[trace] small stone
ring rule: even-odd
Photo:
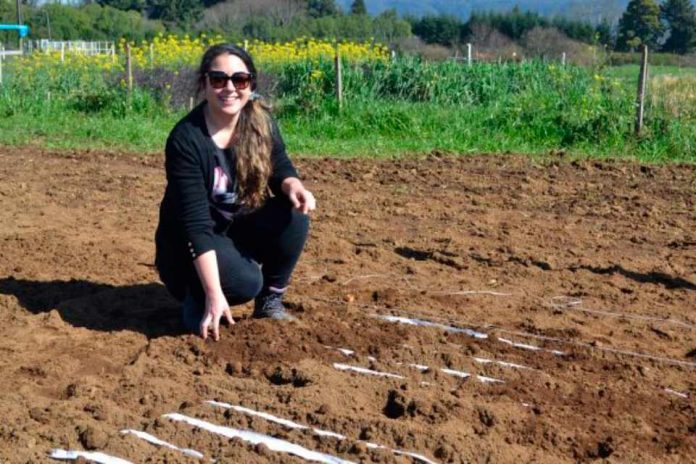
[[[349,453],[357,455],[363,455],[367,454],[368,450],[367,445],[363,442],[354,442],[348,451]]]
[[[192,403],[188,401],[185,401],[181,403],[179,407],[179,410],[182,411],[189,408],[193,406],[193,403]]]
[[[76,384],[72,383],[73,384],[70,384],[66,387],[65,394],[67,398],[72,398],[78,396],[78,387]]]
[[[362,428],[359,437],[362,440],[368,440],[372,439],[374,434],[374,430],[373,426],[369,425],[367,426]]]
[[[480,422],[487,427],[493,427],[497,422],[495,415],[489,410],[485,408],[478,408],[478,414]]]
[[[328,404],[324,403],[323,405],[322,403],[316,411],[317,414],[326,415],[331,413],[331,406]]]
[[[34,407],[29,410],[29,416],[34,420],[42,424],[48,423],[48,414],[46,410],[38,407]]]
[[[325,281],[332,283],[336,282],[337,280],[336,276],[332,274],[326,274],[321,278]]]
[[[266,457],[270,457],[271,455],[271,451],[266,444],[262,443],[258,443],[254,448],[256,453],[261,456]]]
[[[81,442],[85,449],[92,450],[103,448],[105,447],[108,441],[108,437],[106,433],[100,429],[95,428],[88,425],[87,427],[83,429],[79,436]]]
[[[225,372],[229,375],[233,376],[238,375],[242,373],[242,366],[241,362],[237,361],[233,362],[231,362],[226,364]]]

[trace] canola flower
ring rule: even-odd
[[[73,51],[43,53],[39,52],[20,57],[14,62],[21,70],[32,72],[43,72],[52,77],[58,77],[67,70],[80,77],[86,77],[95,71],[108,72],[123,72],[126,68],[126,60],[127,48],[130,48],[131,61],[133,68],[147,69],[153,67],[161,67],[172,70],[178,70],[185,66],[196,67],[203,53],[210,45],[225,42],[221,35],[195,37],[159,34],[150,41],[136,43],[120,39],[116,44],[116,54],[88,55]],[[280,43],[269,43],[255,40],[246,43],[248,50],[260,66],[281,66],[293,63],[316,63],[333,59],[337,51],[345,61],[356,62],[385,61],[389,59],[389,51],[387,47],[369,42],[360,43],[327,41],[308,38],[301,38],[290,42]]]

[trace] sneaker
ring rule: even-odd
[[[191,294],[187,292],[187,294],[183,302],[182,309],[182,320],[185,327],[188,332],[196,334],[200,334],[200,325],[204,311],[204,307],[196,302]]]
[[[268,318],[277,320],[293,321],[297,319],[287,311],[282,302],[284,293],[265,290],[255,298],[254,310],[252,316],[254,318]]]

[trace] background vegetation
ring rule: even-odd
[[[696,161],[693,141],[696,134],[696,77],[685,66],[690,65],[696,14],[690,1],[667,0],[659,6],[650,0],[630,0],[619,24],[581,22],[560,18],[548,18],[516,8],[506,13],[477,13],[464,21],[450,16],[401,17],[392,10],[370,17],[363,1],[353,0],[344,12],[334,0],[235,0],[218,3],[187,0],[107,0],[78,6],[51,4],[24,8],[28,22],[33,21],[33,34],[46,34],[50,23],[52,38],[120,38],[116,57],[36,53],[4,62],[4,81],[0,89],[0,143],[33,144],[63,147],[93,146],[138,151],[160,151],[168,131],[194,102],[194,68],[207,43],[245,40],[262,69],[261,90],[274,105],[292,150],[312,154],[391,156],[406,152],[547,152],[553,150],[604,156],[634,156],[647,160]],[[639,138],[633,135],[637,54],[630,51],[645,43],[672,52],[652,55],[652,69],[645,132]],[[344,60],[344,107],[340,111],[335,101],[333,55],[338,47]],[[126,40],[132,43],[135,87],[128,92],[124,53]],[[466,41],[475,43],[476,61],[469,67],[461,58]],[[7,0],[0,0],[0,15],[15,14]],[[560,63],[561,53],[569,57],[567,66]],[[189,29],[198,33],[184,36],[181,31]]]
[[[284,44],[252,42],[248,45],[264,72],[260,77],[260,90],[273,104],[293,151],[321,155],[363,155],[384,156],[440,150],[456,152],[516,152],[539,153],[557,150],[596,155],[635,156],[647,160],[696,160],[695,77],[686,74],[678,80],[655,81],[651,93],[662,97],[648,101],[647,129],[640,139],[633,136],[636,69],[620,73],[615,68],[595,69],[540,60],[523,62],[477,63],[469,66],[459,61],[427,61],[417,57],[392,57],[386,48],[365,43],[335,43],[307,39]],[[159,152],[170,128],[189,109],[194,97],[195,63],[208,43],[220,41],[219,37],[193,39],[159,35],[154,41],[133,44],[134,89],[129,93],[122,54],[114,62],[107,56],[68,55],[62,62],[59,53],[35,54],[11,61],[5,69],[5,83],[0,89],[0,142],[63,147],[84,146]],[[335,97],[333,52],[338,46],[344,61],[344,106],[339,110]]]

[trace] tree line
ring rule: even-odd
[[[609,50],[634,51],[644,44],[655,50],[683,54],[691,52],[696,48],[696,10],[691,0],[630,0],[618,24],[603,22],[596,24],[560,17],[548,18],[534,12],[523,11],[516,7],[505,13],[473,13],[467,21],[451,16],[400,17],[393,8],[375,16],[368,15],[364,0],[353,0],[348,11],[343,11],[334,0],[83,0],[82,4],[40,3],[36,0],[23,0],[23,23],[30,25],[32,37],[59,40],[112,40],[119,37],[135,40],[148,39],[161,32],[188,33],[220,33],[230,39],[255,38],[268,41],[283,41],[301,37],[334,38],[349,40],[375,40],[392,45],[415,36],[427,44],[458,48],[468,42],[475,42],[482,30],[494,31],[512,41],[519,41],[532,30],[555,29],[574,41],[604,46]],[[16,23],[15,0],[0,0],[0,23]],[[7,39],[9,33],[2,33],[0,41]]]

